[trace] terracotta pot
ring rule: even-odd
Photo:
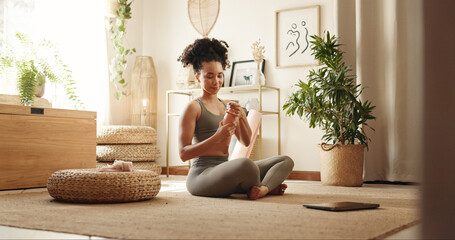
[[[320,156],[321,168],[320,172],[321,176],[321,181],[323,185],[339,186],[358,187],[363,185],[363,166],[365,145],[355,144],[357,145],[322,145],[324,146],[318,145],[320,149]]]

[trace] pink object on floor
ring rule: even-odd
[[[101,172],[125,172],[132,171],[133,165],[133,163],[128,161],[115,160],[113,164],[114,165],[109,165],[108,167],[104,167],[99,170]]]
[[[248,147],[245,146],[238,141],[234,147],[233,151],[229,158],[229,160],[240,158],[249,158],[253,149],[255,141],[256,141],[260,125],[261,125],[262,115],[261,113],[255,110],[250,110],[247,119],[249,124],[252,131],[252,134],[250,144]]]

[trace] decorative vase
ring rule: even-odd
[[[183,68],[180,69],[177,79],[176,86],[177,84],[177,89],[191,89],[200,88],[200,84],[199,83],[195,77],[194,72],[192,65],[188,65],[187,67]]]
[[[253,75],[253,79],[252,84],[255,85],[260,85],[264,86],[265,84],[265,77],[261,70],[259,69],[259,65],[258,67]]]
[[[37,97],[42,97],[44,95],[45,89],[45,85],[46,81],[44,76],[37,76],[36,80],[37,82],[37,84],[35,88],[34,95]]]
[[[194,66],[190,65],[186,67],[188,68],[187,82],[187,88],[190,89],[196,89],[201,87],[195,76],[193,67]]]
[[[40,98],[44,95],[45,89],[45,84],[40,84],[42,85],[37,85],[35,89],[34,94],[36,97],[40,97]]]
[[[132,108],[132,112],[131,125],[151,126],[156,129],[157,125],[157,78],[153,60],[153,58],[149,56],[137,56],[135,62],[132,73],[131,90],[132,102],[131,100]]]
[[[352,144],[348,145],[319,145],[320,151],[321,170],[320,171],[322,185],[354,187],[359,187],[363,185],[363,166],[365,145],[357,144]]]

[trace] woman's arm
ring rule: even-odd
[[[231,135],[235,133],[236,128],[234,124],[228,124],[224,126],[220,126],[217,131],[214,135],[201,142],[192,145],[192,141],[194,134],[197,119],[200,114],[200,108],[197,102],[191,102],[184,111],[183,115],[180,119],[179,136],[179,154],[182,161],[186,161],[199,156],[203,156],[207,151],[213,151],[214,144],[218,144],[222,142]]]
[[[235,135],[238,140],[245,146],[249,146],[251,139],[252,132],[247,119],[246,114],[246,113],[240,105],[234,102],[229,102],[229,107],[228,111],[235,115],[238,119],[238,127],[236,128]]]

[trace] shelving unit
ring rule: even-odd
[[[249,85],[245,86],[225,87],[219,90],[218,95],[228,94],[251,93],[257,93],[259,102],[259,111],[264,115],[277,115],[277,126],[278,132],[277,137],[278,147],[278,154],[282,153],[281,152],[280,135],[280,89],[275,87],[256,85]],[[183,95],[188,96],[188,101],[190,101],[197,97],[201,95],[201,89],[185,89],[183,90],[170,90],[166,92],[166,115],[167,113],[166,122],[166,175],[169,176],[169,169],[179,167],[186,167],[186,165],[172,166],[169,165],[169,144],[170,136],[169,132],[170,124],[170,118],[180,116],[179,113],[170,112],[170,103],[172,95]],[[276,92],[277,98],[277,111],[263,111],[263,93],[270,91]],[[259,152],[259,159],[263,158],[262,157],[262,123],[259,132],[258,142]]]

